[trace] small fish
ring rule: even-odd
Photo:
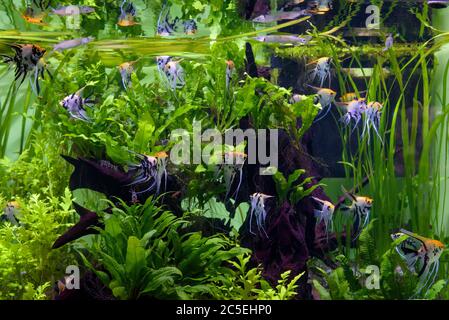
[[[45,13],[36,13],[33,8],[29,7],[27,7],[25,12],[22,15],[23,19],[29,23],[39,25],[47,25],[47,24],[43,22],[44,16],[45,18]]]
[[[4,214],[0,216],[0,221],[7,221],[11,223],[13,225],[19,225],[19,221],[18,216],[17,218],[20,208],[20,204],[16,201],[12,201],[7,203],[6,207],[4,209]]]
[[[184,29],[184,33],[188,35],[193,35],[197,33],[198,29],[198,28],[197,24],[195,20],[191,19],[192,20],[188,20],[183,23]]]
[[[84,87],[76,92],[64,98],[60,103],[61,106],[65,108],[68,112],[71,118],[72,118],[88,122],[92,121],[87,114],[85,107],[92,107],[94,101],[89,98],[82,98],[82,94]]]
[[[309,71],[308,74],[310,81],[314,81],[317,78],[320,83],[319,87],[323,87],[324,83],[327,79],[329,79],[329,83],[328,87],[331,87],[331,70],[332,58],[328,57],[322,57],[315,61],[313,61],[307,64],[306,67],[311,66],[313,66],[312,70]]]
[[[127,88],[129,85],[131,81],[131,75],[134,71],[134,66],[137,62],[138,60],[130,62],[125,62],[119,65],[118,68],[121,76],[122,84],[125,90],[127,90]]]
[[[324,118],[329,112],[331,108],[331,106],[334,101],[335,97],[337,93],[334,91],[330,89],[326,88],[318,88],[307,85],[312,88],[317,92],[314,103],[316,103],[314,104],[320,103],[322,110],[317,114],[317,118],[313,122],[317,122]]]
[[[426,289],[425,295],[435,281],[438,274],[439,266],[439,259],[442,253],[445,248],[444,244],[437,240],[427,238],[400,228],[399,232],[391,234],[391,238],[394,240],[404,237],[404,240],[399,243],[396,247],[396,250],[401,257],[406,262],[407,266],[411,272],[417,273],[419,280],[418,286],[416,290],[415,296],[419,295],[423,289]]]
[[[133,187],[133,191],[136,195],[154,190],[157,186],[158,176],[158,171],[157,167],[158,163],[158,159],[153,156],[149,156],[141,154],[136,154],[140,160],[140,164],[135,164],[129,165],[128,173],[133,174],[134,176],[132,182],[125,186],[131,186]],[[134,189],[134,187],[144,187],[144,189],[136,192]]]
[[[270,43],[284,43],[295,44],[299,44],[303,45],[308,43],[312,38],[311,36],[307,36],[303,37],[292,35],[267,35],[263,36],[259,36],[253,38],[259,42]]]
[[[157,35],[162,36],[169,36],[173,35],[176,31],[177,27],[176,24],[178,23],[179,19],[177,16],[173,21],[170,22],[170,8],[167,4],[167,0],[163,6],[158,19],[157,26]]]
[[[382,139],[380,135],[378,130],[380,123],[382,113],[383,109],[383,105],[381,103],[377,102],[369,102],[366,106],[364,112],[365,117],[364,126],[362,134],[362,138],[364,136],[365,132],[367,132],[369,136],[370,128],[373,128],[382,143]]]
[[[160,151],[155,154],[155,158],[157,159],[157,167],[156,188],[156,194],[159,194],[162,184],[162,177],[164,177],[164,187],[166,190],[167,186],[167,181],[168,177],[167,168],[169,156],[168,155],[165,151]]]
[[[233,61],[231,60],[227,60],[226,63],[226,88],[228,91],[230,87],[230,83],[232,80],[232,76],[235,70],[235,65]]]
[[[339,121],[343,122],[346,126],[350,125],[350,124],[353,119],[355,123],[353,131],[354,131],[361,119],[363,114],[365,111],[367,104],[366,105],[366,100],[362,98],[360,98],[347,103],[336,103],[336,105],[341,107],[342,105],[346,110],[346,112]]]
[[[164,72],[166,66],[168,62],[172,61],[172,57],[170,56],[160,56],[156,57],[158,71],[161,73]]]
[[[231,197],[235,198],[238,196],[239,190],[242,182],[243,176],[243,167],[247,157],[246,153],[234,151],[224,152],[224,176],[226,188],[227,192],[226,191],[225,199],[227,199],[233,183],[238,172],[239,175],[239,182],[235,191]]]
[[[77,47],[88,43],[94,40],[96,38],[92,37],[86,37],[84,38],[80,38],[68,40],[63,41],[55,45],[53,48],[54,51],[61,51]]]
[[[56,15],[63,16],[72,16],[84,14],[90,14],[95,12],[95,8],[87,6],[69,5],[70,6],[60,6],[51,10],[52,13]]]
[[[341,210],[350,212],[353,214],[354,222],[354,240],[358,238],[364,228],[368,225],[370,217],[370,213],[373,203],[373,199],[365,196],[358,196],[348,192],[342,187],[343,192],[348,199],[352,201],[352,204],[349,206],[342,206]]]
[[[45,70],[51,78],[51,74],[46,67],[43,57],[47,50],[35,44],[14,44],[9,46],[15,51],[15,55],[11,56],[0,54],[4,63],[11,63],[15,64],[15,81],[22,79],[19,84],[19,86],[23,83],[28,74],[31,74],[35,78],[30,77],[31,85],[34,92],[38,95],[40,91],[39,80],[39,76],[44,77]]]
[[[333,216],[335,209],[335,207],[331,202],[319,199],[320,198],[313,197],[312,198],[320,204],[321,204],[321,208],[318,210],[314,209],[314,216],[318,221],[317,220],[317,225],[322,224],[320,223],[324,222],[325,228],[326,233],[328,234],[329,230],[332,230],[333,226]]]
[[[256,222],[257,227],[260,234],[262,230],[265,235],[268,238],[265,228],[266,218],[267,217],[266,200],[274,197],[272,196],[261,193],[255,193],[250,196],[251,205],[249,225],[249,232],[255,235],[252,231],[252,222],[253,216],[255,216]]]
[[[122,27],[127,27],[132,26],[140,24],[139,23],[135,21],[136,15],[136,9],[135,5],[131,2],[127,3],[127,0],[124,0],[121,5],[120,9],[121,11],[117,25],[121,26]],[[127,4],[126,6],[125,8],[125,4]]]
[[[302,16],[306,16],[310,15],[307,10],[301,10],[299,11],[282,11],[272,14],[261,15],[253,19],[252,21],[258,23],[270,23],[282,20],[292,20],[297,19]]]
[[[394,40],[392,34],[390,33],[387,37],[385,42],[385,46],[382,51],[386,51],[393,47],[394,43]]]
[[[182,88],[185,84],[184,75],[184,70],[178,61],[171,60],[165,64],[164,69],[165,74],[172,89],[174,90],[178,88]]]

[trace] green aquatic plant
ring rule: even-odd
[[[202,237],[198,232],[182,234],[182,228],[187,222],[156,206],[151,198],[143,205],[127,206],[123,204],[123,209],[113,208],[113,215],[104,219],[105,229],[100,231],[100,235],[92,239],[91,243],[82,243],[79,252],[85,264],[94,271],[104,284],[111,289],[115,297],[122,299],[134,299],[147,297],[189,299],[213,296],[214,282],[227,272],[225,261],[249,251],[233,244],[223,236]],[[96,256],[103,269],[96,269],[90,260]]]
[[[17,216],[19,221],[19,225],[13,225],[8,222],[0,222],[0,254],[1,258],[0,265],[0,299],[49,299],[52,295],[51,289],[54,282],[65,275],[66,267],[75,263],[75,256],[69,247],[63,249],[56,252],[51,249],[53,242],[71,223],[73,212],[71,208],[72,198],[71,192],[67,189],[62,197],[49,197],[43,198],[36,194],[30,196],[26,198],[17,198],[19,205]],[[0,197],[0,205],[2,209],[6,206],[5,198]]]
[[[293,205],[297,204],[300,200],[312,194],[313,191],[317,188],[323,186],[323,184],[317,184],[309,185],[312,183],[313,177],[307,177],[297,184],[298,179],[307,172],[302,169],[296,169],[293,173],[289,175],[287,180],[284,176],[279,170],[273,176],[275,183],[278,201],[281,205],[284,201],[288,201]]]
[[[232,266],[227,274],[223,275],[217,283],[217,289],[214,298],[225,300],[229,299],[236,300],[289,300],[297,296],[298,280],[304,275],[302,273],[293,278],[290,277],[290,271],[283,272],[280,277],[277,284],[274,289],[266,280],[263,279],[262,272],[259,268],[250,268],[250,255],[242,255],[233,260],[228,261]]]

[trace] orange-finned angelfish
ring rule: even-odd
[[[125,62],[119,65],[118,68],[120,73],[122,84],[126,91],[129,86],[131,82],[131,76],[135,69],[135,65],[140,59],[139,57],[139,59],[129,62]]]
[[[117,25],[121,26],[122,27],[127,27],[132,26],[140,24],[139,23],[135,21],[136,13],[136,9],[135,5],[131,2],[127,3],[127,0],[124,0],[121,5],[120,10],[121,11]],[[126,8],[125,6],[126,3]]]
[[[255,193],[250,196],[251,205],[249,225],[249,233],[256,234],[252,230],[252,222],[253,216],[255,216],[256,222],[257,227],[259,232],[262,231],[268,239],[267,231],[266,233],[265,227],[266,219],[267,215],[266,200],[274,197],[272,196],[261,193]]]
[[[415,296],[419,295],[425,288],[425,295],[435,281],[438,274],[439,264],[439,259],[445,247],[440,241],[427,238],[400,228],[399,232],[391,234],[392,239],[395,240],[404,237],[404,240],[399,243],[395,248],[398,253],[405,261],[409,270],[414,273],[418,273],[419,281]]]
[[[19,213],[20,208],[20,204],[16,201],[12,201],[7,203],[6,207],[4,209],[4,214],[0,216],[0,221],[7,221],[11,223],[13,225],[19,225],[18,213]]]
[[[317,122],[324,118],[329,112],[334,101],[336,94],[336,92],[330,89],[326,88],[319,88],[308,85],[310,87],[315,91],[317,92],[314,103],[317,104],[319,102],[322,108],[321,111],[317,114],[317,118],[313,122]]]
[[[38,95],[40,91],[39,80],[40,75],[43,79],[45,70],[51,78],[50,72],[46,69],[46,65],[43,58],[47,50],[35,44],[13,44],[9,46],[15,51],[15,55],[11,56],[0,54],[4,63],[15,63],[15,82],[21,78],[19,86],[23,83],[28,74],[31,74],[35,78],[30,77],[31,85],[34,92]]]
[[[133,191],[136,195],[148,192],[154,191],[155,194],[159,194],[161,190],[162,180],[164,177],[164,191],[167,187],[168,174],[167,170],[168,160],[169,156],[165,151],[161,151],[152,156],[137,153],[136,154],[140,160],[139,164],[130,165],[128,172],[133,175],[132,181],[125,186],[133,186]],[[145,189],[138,191],[134,191],[134,187],[142,187]]]
[[[125,185],[133,187],[133,193],[138,194],[149,192],[155,189],[157,184],[157,166],[158,162],[157,158],[153,156],[149,156],[142,154],[136,154],[140,161],[139,164],[133,164],[128,166],[128,173],[132,175],[132,181]],[[134,187],[145,188],[137,192],[134,191]]]
[[[342,187],[343,192],[346,197],[352,202],[350,206],[342,206],[341,210],[350,212],[353,214],[354,224],[353,223],[354,240],[358,238],[364,228],[368,225],[370,218],[370,213],[373,203],[373,199],[365,196],[358,196],[346,191],[344,187]]]
[[[43,25],[47,25],[43,20],[45,16],[45,13],[36,13],[33,8],[29,7],[27,7],[25,11],[22,15],[23,19],[29,23],[43,26]]]
[[[164,188],[166,191],[167,187],[167,183],[168,177],[167,168],[169,156],[168,155],[165,151],[162,151],[158,152],[154,155],[157,160],[157,173],[156,190],[156,194],[160,194],[159,193],[161,189],[162,181],[162,177],[164,177]]]

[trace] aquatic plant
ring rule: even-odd
[[[91,243],[81,242],[77,249],[84,261],[112,291],[115,297],[122,299],[133,299],[146,297],[165,298],[174,298],[227,297],[242,298],[251,296],[276,297],[275,292],[260,292],[256,290],[259,283],[264,283],[257,269],[245,270],[250,256],[241,256],[249,251],[234,244],[228,239],[222,236],[203,237],[198,233],[182,233],[188,221],[176,218],[173,214],[155,206],[151,198],[143,205],[127,206],[123,204],[123,209],[113,208],[113,215],[104,219],[105,229],[100,231],[100,235],[95,237]],[[288,283],[287,293],[280,293],[282,298],[292,297],[298,277]],[[90,259],[97,256],[102,268],[96,268]],[[279,284],[279,293],[286,282],[287,274]],[[230,280],[237,285],[231,291],[227,285]],[[225,265],[228,260],[237,270],[236,272]],[[247,294],[241,297],[242,290],[247,290]],[[255,283],[248,279],[256,279]],[[238,262],[234,262],[235,257]]]
[[[0,254],[2,258],[0,262],[0,299],[12,299],[16,300],[27,299],[46,299],[51,298],[53,294],[51,290],[53,283],[61,276],[65,274],[67,266],[75,264],[76,260],[72,250],[68,248],[56,252],[51,249],[51,245],[56,238],[70,223],[73,213],[71,208],[72,196],[67,188],[62,197],[56,196],[41,197],[37,194],[24,198],[17,198],[20,205],[17,215],[19,216],[19,225],[13,225],[8,222],[0,222]],[[3,209],[6,205],[5,198],[0,193],[0,205]]]

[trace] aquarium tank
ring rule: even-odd
[[[449,294],[449,48],[449,0],[184,0],[3,0],[0,9],[0,300],[303,300],[449,300]]]

